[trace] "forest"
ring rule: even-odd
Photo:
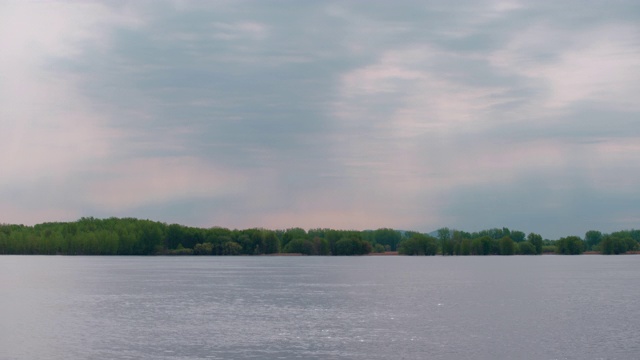
[[[546,253],[574,255],[586,252],[608,254],[622,254],[639,251],[640,230],[624,230],[606,234],[593,230],[587,232],[584,237],[570,236],[555,240],[544,239],[538,234],[500,228],[496,228],[472,233],[446,228],[442,228],[430,234],[384,228],[360,231],[354,230],[312,229],[293,228],[282,230],[272,230],[257,228],[238,230],[219,227],[199,228],[132,218],[115,218],[101,219],[86,217],[73,222],[52,222],[29,226],[9,224],[0,224],[0,254],[67,255],[266,255],[289,254],[312,255],[364,255],[374,253],[396,253],[403,255],[535,255]]]

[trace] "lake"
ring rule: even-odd
[[[0,360],[39,359],[625,359],[640,358],[640,256],[582,256],[438,257],[371,256],[355,257],[110,257],[0,256]]]

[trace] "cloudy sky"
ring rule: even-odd
[[[502,226],[537,233],[551,239],[596,229],[605,232],[640,227],[640,2],[636,1],[252,1],[94,2],[0,1],[0,223],[32,224],[49,221],[72,221],[82,217],[136,217],[195,226],[370,229],[385,227],[428,232],[444,226],[471,231]]]

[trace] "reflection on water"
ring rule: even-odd
[[[635,256],[440,257],[47,257],[0,256],[0,359],[428,359],[634,359],[640,350],[640,313],[636,310],[640,289],[634,284],[640,276],[640,257]]]

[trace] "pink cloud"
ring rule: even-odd
[[[91,183],[85,196],[87,202],[96,207],[115,211],[128,209],[153,204],[157,204],[178,199],[209,198],[223,195],[232,196],[242,192],[246,185],[246,178],[236,171],[212,165],[191,157],[166,157],[162,158],[140,158],[128,160],[105,168],[99,172],[101,178]]]

